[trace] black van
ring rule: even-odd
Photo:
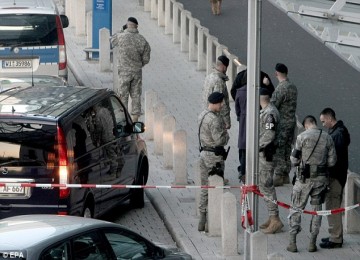
[[[149,169],[146,145],[138,134],[144,132],[144,124],[140,122],[133,123],[126,109],[114,92],[106,89],[94,89],[83,87],[37,87],[15,88],[0,92],[0,183],[8,183],[91,184],[101,184],[146,185]],[[133,207],[144,207],[144,189],[62,188],[51,187],[43,188],[0,186],[0,218],[23,214],[44,214],[77,215],[88,217],[97,217],[116,205],[128,199]]]

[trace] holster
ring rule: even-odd
[[[220,163],[216,163],[216,166],[212,167],[211,171],[207,174],[209,174],[209,176],[217,175],[223,178],[224,178],[224,172],[222,168]]]

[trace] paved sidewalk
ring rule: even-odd
[[[144,12],[142,7],[138,6],[138,1],[116,0],[113,4],[113,30],[114,31],[125,23],[128,16],[135,16],[138,20],[140,33],[144,35],[151,45],[152,50],[150,63],[143,70],[143,93],[148,90],[156,91],[160,100],[165,103],[168,113],[176,117],[176,128],[187,130],[188,160],[188,178],[191,185],[193,182],[196,163],[199,157],[197,135],[197,117],[201,110],[200,104],[202,87],[205,76],[205,72],[196,71],[196,63],[187,61],[187,53],[181,53],[179,44],[172,44],[172,36],[163,34],[165,29],[157,26],[157,20],[150,19],[150,13]],[[164,221],[177,244],[196,259],[226,259],[222,256],[221,247],[221,237],[211,237],[204,233],[197,231],[198,218],[196,214],[195,189],[150,189],[145,192]],[[305,214],[302,219],[303,230],[298,236],[298,245],[299,253],[295,254],[287,252],[285,248],[288,242],[287,210],[280,208],[280,215],[285,225],[282,233],[268,236],[268,254],[279,252],[287,259],[360,259],[360,234],[345,234],[343,249],[329,250],[320,249],[314,253],[307,252],[310,216]],[[86,38],[74,36],[74,27],[70,27],[65,30],[69,65],[75,76],[81,84],[92,87],[112,88],[113,72],[99,72],[99,67],[97,61],[87,61],[83,50],[86,46]],[[174,180],[173,171],[164,169],[162,156],[156,156],[153,152],[154,145],[152,141],[147,141],[150,164],[150,174],[149,185],[171,185]],[[233,102],[232,105],[232,124],[230,145],[232,149],[227,161],[225,174],[230,180],[232,186],[238,185],[237,172],[237,134],[238,126],[235,116]],[[244,250],[244,232],[240,224],[240,205],[238,202],[238,243],[239,255],[235,259],[242,259]],[[289,204],[291,185],[286,185],[277,189],[278,199]],[[259,199],[259,223],[263,222],[268,217],[263,200]],[[327,235],[327,221],[324,217],[318,240]],[[240,193],[238,189],[230,190],[239,198]]]

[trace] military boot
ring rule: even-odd
[[[270,216],[267,221],[259,226],[260,229],[265,229],[269,227],[267,226],[269,226],[271,221]]]
[[[221,1],[218,1],[217,8],[217,13],[215,14],[220,15],[221,13]]]
[[[274,174],[273,179],[273,184],[275,187],[282,186],[283,186],[283,176],[279,174]]]
[[[288,250],[286,251],[294,252],[298,252],[296,242],[296,235],[294,234],[290,234],[289,243],[289,244],[286,249]]]
[[[261,230],[263,233],[268,234],[274,234],[280,232],[281,232],[282,227],[284,226],[280,219],[278,215],[271,215],[270,218],[270,222],[269,226],[265,229]]]
[[[317,250],[316,242],[317,236],[311,235],[310,241],[308,249],[309,252],[316,252]]]
[[[217,10],[216,5],[215,3],[211,3],[211,6],[212,12],[215,16],[217,14]]]
[[[207,223],[206,218],[206,212],[200,212],[200,218],[198,226],[198,231],[205,231],[205,225],[207,224],[206,221]]]

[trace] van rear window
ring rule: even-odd
[[[55,125],[46,125],[34,123],[28,123],[0,122],[0,167],[23,166],[54,166],[55,154],[55,139],[57,130]]]
[[[56,25],[56,15],[32,14],[7,14],[5,15],[0,15],[0,47],[7,47],[5,46],[15,47],[28,46],[57,45],[58,41]]]

